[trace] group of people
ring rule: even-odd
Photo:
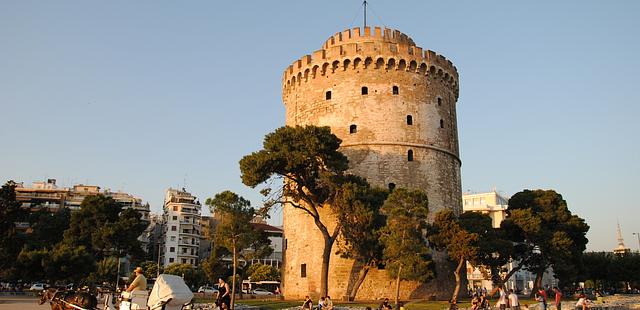
[[[317,309],[320,310],[333,310],[334,306],[333,307],[333,302],[330,297],[330,296],[327,295],[326,297],[321,297],[318,302]],[[312,300],[309,296],[305,296],[305,299],[303,303],[302,308],[303,310],[305,309],[312,310],[314,309]]]
[[[495,307],[503,310],[507,308],[518,310],[520,309],[520,305],[518,297],[515,293],[513,289],[509,289],[508,294],[501,286],[496,290],[499,295]],[[487,297],[486,290],[473,293],[472,298],[472,310],[490,309],[490,303]],[[452,301],[452,306],[456,302]]]

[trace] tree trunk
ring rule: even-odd
[[[235,306],[235,296],[236,282],[237,262],[237,250],[235,244],[235,242],[233,242],[233,267],[232,282],[231,295],[230,310],[234,310]]]
[[[328,279],[330,258],[332,247],[334,240],[328,235],[323,234],[324,238],[324,246],[322,256],[321,276],[320,283],[320,296],[328,296]]]
[[[458,264],[454,272],[455,280],[456,280],[456,284],[451,300],[452,303],[455,299],[457,302],[457,299],[459,292],[461,284],[461,280],[460,273],[464,264],[465,260],[464,257],[460,257],[459,263]]]
[[[396,284],[395,303],[395,309],[398,310],[399,308],[399,300],[400,282],[400,276],[402,269],[402,265],[400,265],[398,269],[398,272],[396,280]]]
[[[324,240],[324,246],[322,256],[321,276],[320,283],[320,296],[328,296],[328,282],[329,266],[332,247],[335,240],[340,230],[337,226],[331,236],[326,226],[321,222],[319,218],[316,218],[314,221],[316,225],[321,232]]]
[[[368,262],[359,272],[358,279],[357,279],[348,295],[349,296],[349,300],[354,300],[361,285],[364,281],[371,267],[371,266]]]
[[[544,272],[544,270],[540,271],[539,270],[536,274],[536,279],[535,277],[534,285],[532,291],[530,295],[532,297],[534,297],[538,290],[538,289],[542,288],[542,279]]]

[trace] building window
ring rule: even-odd
[[[357,132],[357,125],[353,124],[351,124],[349,130],[350,134],[353,134]]]
[[[306,278],[307,275],[306,264],[301,264],[301,278]]]
[[[177,220],[177,216],[173,216],[173,220]]]
[[[392,91],[393,95],[398,95],[399,93],[399,87],[397,86],[393,86]]]
[[[327,91],[325,94],[325,99],[327,100],[331,100],[332,93],[331,91]]]
[[[172,263],[174,262],[174,258],[169,258],[169,262]]]
[[[395,183],[389,183],[388,186],[389,191],[390,191],[394,190],[396,186]]]
[[[407,115],[406,118],[407,125],[413,125],[412,117],[411,115]]]
[[[187,248],[182,248],[182,253],[185,254],[187,253]]]
[[[365,86],[364,85],[361,89],[361,94],[363,95],[367,95],[368,93],[368,88]]]
[[[176,226],[172,226],[171,229],[171,231],[176,231],[177,229],[177,227]]]
[[[170,247],[170,251],[168,252],[173,252],[171,253],[175,252],[175,247]]]
[[[438,97],[437,100],[437,104],[440,106],[442,103],[442,98]]]
[[[178,211],[178,206],[173,206],[173,211]]]
[[[170,239],[170,241],[175,241],[176,240],[176,236],[171,236]]]
[[[409,161],[413,161],[414,159],[414,157],[413,150],[408,150],[407,155],[407,160]]]
[[[440,128],[444,128],[444,123],[443,119],[440,119]]]
[[[182,259],[182,263],[184,264],[188,262],[187,261],[186,259]]]

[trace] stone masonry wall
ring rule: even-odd
[[[397,31],[366,28],[361,32],[359,28],[339,33],[329,39],[320,50],[297,61],[285,71],[283,79],[283,100],[286,107],[286,126],[305,125],[330,126],[333,133],[343,140],[341,149],[349,158],[351,172],[364,177],[373,185],[385,188],[391,186],[421,189],[428,193],[431,216],[444,207],[461,212],[460,165],[456,117],[456,102],[458,95],[458,78],[456,69],[451,62],[431,51],[423,51],[407,36]],[[285,207],[283,213],[285,248],[283,280],[283,292],[286,298],[300,298],[306,295],[318,295],[320,290],[320,270],[323,239],[310,217],[290,207]],[[436,254],[439,278],[425,284],[413,282],[402,282],[403,298],[425,298],[436,294],[440,297],[447,297],[454,284],[442,252]],[[343,259],[333,253],[331,259],[329,281],[329,294],[334,298],[341,298],[347,295],[347,290],[355,281],[359,267],[351,260]],[[385,270],[371,270],[356,298],[369,299],[391,296],[395,282],[387,277]],[[324,223],[336,223],[328,208],[321,213]],[[306,265],[306,278],[301,275],[302,264]],[[413,160],[409,161],[410,152]]]

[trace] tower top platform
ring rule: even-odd
[[[347,29],[341,32],[335,34],[325,41],[322,47],[324,49],[328,49],[334,46],[338,46],[351,43],[379,42],[394,43],[410,46],[414,46],[416,45],[412,39],[407,35],[397,30],[388,28],[374,27],[373,29],[370,27],[357,27],[352,29]]]

